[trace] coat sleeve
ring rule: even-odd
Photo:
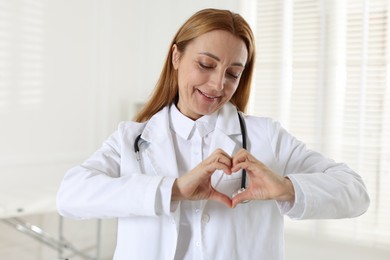
[[[342,218],[355,217],[364,213],[368,208],[370,201],[366,188],[361,177],[345,164],[336,162],[328,158],[317,152],[307,149],[306,146],[288,133],[281,127],[279,123],[269,121],[268,128],[268,134],[274,154],[276,160],[283,170],[283,175],[288,177],[292,182],[296,193],[295,204],[285,214],[291,218],[296,219],[319,219]]]
[[[61,183],[57,196],[57,208],[59,213],[63,216],[76,219],[128,217],[132,215],[147,216],[156,216],[162,213],[171,211],[169,208],[172,186],[175,179],[161,176],[141,174],[138,169],[138,165],[134,163],[134,173],[124,176],[121,175],[121,158],[123,150],[123,134],[124,124],[121,124],[118,130],[105,141],[100,149],[95,152],[90,158],[80,165],[72,168],[66,173]]]

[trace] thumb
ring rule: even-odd
[[[232,207],[235,208],[238,204],[242,203],[246,203],[250,201],[250,193],[246,190],[241,190],[241,189],[234,194],[233,193],[232,203]]]
[[[215,190],[214,189],[210,197],[211,200],[217,201],[226,205],[227,207],[232,208],[232,203],[231,198],[226,195]]]

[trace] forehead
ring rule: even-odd
[[[192,40],[192,42],[187,46],[186,50],[194,54],[210,53],[219,58],[221,62],[226,63],[237,63],[246,64],[248,54],[246,46],[242,39],[234,35],[229,32],[221,30],[217,30],[208,32],[201,35]]]

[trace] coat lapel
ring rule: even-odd
[[[149,143],[148,147],[145,149],[144,153],[148,158],[157,175],[160,175],[174,177],[178,177],[178,169],[177,164],[176,155],[170,130],[169,123],[169,107],[165,107],[151,118],[147,124],[144,130],[141,138]]]
[[[240,138],[241,132],[237,112],[236,108],[232,104],[228,103],[220,110],[216,124],[215,132],[213,133],[213,137],[210,146],[210,154],[219,148],[221,149],[231,156],[232,156],[241,148],[240,144],[235,140],[241,140]],[[222,180],[230,177],[220,170],[215,172],[212,176],[211,180],[213,187],[217,189],[220,184]]]

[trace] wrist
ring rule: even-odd
[[[180,191],[180,189],[178,183],[178,178],[176,178],[173,184],[172,189],[171,201],[178,201],[183,199],[183,197]]]
[[[291,181],[288,177],[284,177],[283,184],[283,191],[284,189],[283,195],[281,199],[283,201],[287,201],[292,204],[294,204],[295,200],[295,190],[293,185]]]

